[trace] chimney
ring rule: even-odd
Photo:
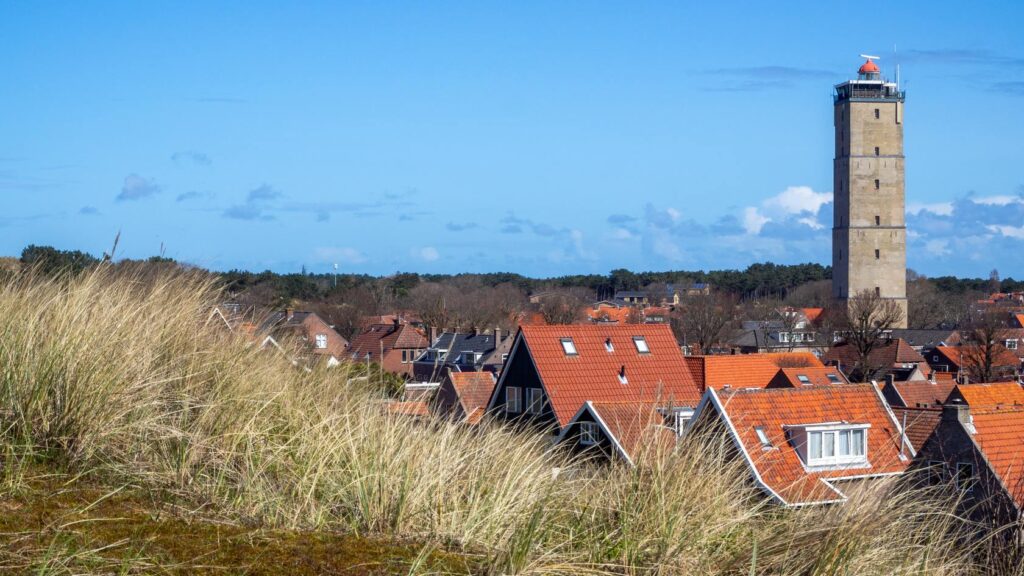
[[[943,405],[942,420],[951,422],[955,421],[965,425],[972,425],[972,420],[969,407],[958,398],[954,398],[948,403]]]
[[[429,328],[429,340],[428,345],[432,347],[437,338],[437,330],[435,326],[431,325]]]
[[[495,327],[494,331],[495,349],[501,344],[502,332],[501,327]]]
[[[393,324],[395,329],[397,329],[400,325],[400,319],[398,315],[394,315],[396,316],[393,319]]]

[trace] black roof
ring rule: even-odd
[[[928,329],[929,330],[915,329],[893,329],[891,332],[892,339],[901,338],[913,347],[918,348],[927,348],[944,345],[950,338],[954,334],[955,330]]]

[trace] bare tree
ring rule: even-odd
[[[998,358],[1005,349],[1003,344],[1007,337],[1007,331],[1009,327],[1009,319],[1006,312],[992,308],[974,314],[966,330],[960,332],[965,345],[960,347],[961,355],[961,365],[972,382],[990,382],[995,380],[998,376],[996,368]]]
[[[540,304],[540,312],[547,324],[572,324],[582,320],[584,313],[584,301],[578,295],[571,291],[561,291],[547,295]]]
[[[734,327],[738,315],[737,304],[734,297],[720,293],[714,293],[710,295],[688,295],[683,298],[671,317],[671,324],[678,340],[689,346],[697,348],[700,353],[707,354],[713,345],[721,341],[728,328]]]
[[[453,286],[430,282],[425,282],[418,285],[409,292],[408,305],[419,314],[425,324],[439,330],[444,330],[456,324],[457,315],[453,307],[459,293]]]
[[[869,290],[865,290],[850,298],[845,302],[836,302],[831,311],[837,328],[842,334],[847,345],[852,347],[856,355],[856,361],[850,373],[855,381],[865,381],[883,366],[872,366],[871,354],[875,349],[885,344],[884,335],[903,320],[903,310],[892,300],[886,299]]]

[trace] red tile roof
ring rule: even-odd
[[[923,356],[902,338],[888,340],[873,349],[868,356],[868,361],[871,367],[878,367],[886,369],[909,364],[920,364],[926,362]],[[823,361],[830,363],[839,362],[841,370],[850,371],[859,360],[856,348],[844,342],[833,345],[824,356]]]
[[[533,360],[560,428],[566,425],[586,401],[670,401],[678,405],[696,406],[700,399],[700,392],[689,371],[670,327],[663,324],[612,325],[584,324],[578,325],[537,326],[525,325],[520,327],[520,334]],[[566,355],[561,342],[562,338],[572,338],[577,355]],[[641,354],[634,343],[634,337],[644,337],[650,352]],[[621,383],[618,376],[624,367],[626,383]],[[612,344],[612,352],[605,348],[607,339]]]
[[[995,383],[977,383],[962,385],[956,385],[954,390],[949,395],[949,399],[958,399],[971,407],[972,413],[978,409],[982,410],[1011,407],[1024,407],[1024,388],[1016,382],[999,382]]]
[[[827,482],[831,480],[856,476],[901,473],[906,467],[912,454],[909,449],[901,460],[901,431],[875,385],[869,383],[840,386],[764,389],[743,389],[708,393],[724,410],[739,442],[762,483],[786,504],[820,503],[844,499],[840,490]],[[864,467],[808,471],[786,431],[794,426],[836,423],[869,424],[866,455],[870,465]],[[764,448],[756,433],[757,426],[763,430],[771,444],[770,448]]]
[[[804,314],[808,321],[812,323],[817,321],[823,312],[825,308],[803,308],[802,310]]]
[[[955,386],[955,381],[951,379],[938,380],[934,382],[926,380],[920,381],[912,381],[892,382],[892,386],[902,399],[906,407],[915,408],[937,407],[942,405]]]
[[[595,307],[588,307],[584,310],[590,320],[596,322],[611,322],[626,323],[634,309],[627,306],[616,306],[602,303]]]
[[[1005,409],[1001,410],[979,411],[971,410],[974,431],[973,438],[984,455],[992,470],[1000,479],[1003,485],[1020,508],[1024,508],[1024,452],[1021,448],[1024,444],[1024,409]]]
[[[968,368],[977,364],[983,353],[979,346],[967,345],[963,346],[937,346],[933,350],[944,358],[937,363],[941,364],[947,364],[955,369],[960,368]],[[993,367],[1019,367],[1021,363],[1020,359],[1014,354],[1001,345],[996,345],[993,354]]]
[[[813,366],[797,368],[780,368],[776,375],[770,383],[770,387],[792,387],[815,386],[825,386],[849,383],[845,376],[836,368],[831,366]]]
[[[369,354],[371,361],[379,361],[382,349],[385,353],[392,349],[424,349],[429,346],[426,336],[416,328],[408,324],[373,324],[353,339],[347,352],[349,356],[362,360]]]
[[[654,454],[665,453],[674,447],[676,440],[675,432],[665,426],[664,418],[658,410],[659,404],[648,402],[588,402],[587,406],[603,426],[625,458],[631,463],[636,463],[646,451]]]
[[[416,417],[425,417],[429,415],[428,404],[424,401],[389,401],[386,406],[387,412],[391,414]]]
[[[942,408],[914,408],[892,407],[892,410],[901,426],[906,422],[906,433],[908,440],[916,452],[923,447],[924,443],[938,425],[942,414]]]
[[[1018,327],[1023,328],[1024,328],[1024,314],[1015,314],[1014,317],[1017,323]]]
[[[702,391],[708,388],[720,389],[726,386],[734,388],[765,388],[776,375],[781,367],[823,367],[821,361],[810,352],[790,352],[788,353],[772,353],[698,356],[686,356],[686,362]]]
[[[480,420],[492,394],[495,386],[495,380],[491,372],[483,371],[457,372],[451,371],[449,375],[450,380],[469,423],[474,424]]]

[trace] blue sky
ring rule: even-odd
[[[101,253],[122,230],[120,256],[144,257],[159,253],[207,267],[328,271],[335,262],[344,271],[384,274],[395,272],[511,271],[543,276],[626,268],[647,270],[743,267],[757,261],[829,263],[832,173],[831,86],[854,75],[862,53],[877,53],[887,75],[899,61],[907,96],[906,136],[909,266],[929,275],[1024,275],[1024,213],[1021,130],[1024,125],[1024,5],[1015,2],[833,3],[769,3],[758,9],[738,3],[301,3],[86,3],[8,2],[0,4],[0,199],[0,253],[15,255],[30,242]]]

